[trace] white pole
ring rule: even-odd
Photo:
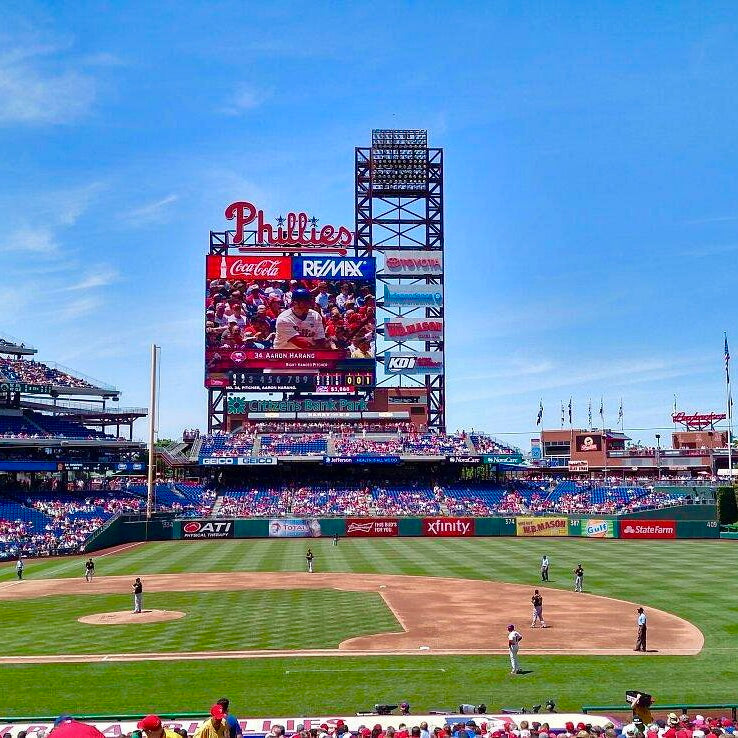
[[[158,347],[154,344],[151,345],[151,373],[150,402],[149,415],[150,421],[149,425],[148,472],[148,476],[147,480],[148,484],[147,505],[146,514],[147,520],[151,518],[154,502],[156,460],[155,449],[155,435],[157,419],[156,416],[157,399],[156,395],[157,361],[157,353]]]
[[[729,352],[727,338],[727,333],[724,333],[725,347],[726,390],[727,400],[728,440],[728,476],[731,486],[733,485],[732,466],[732,401],[730,384],[729,365]]]

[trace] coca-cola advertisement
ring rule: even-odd
[[[375,375],[376,308],[375,303],[374,258],[343,258],[320,256],[229,256],[209,255],[206,259],[206,374],[205,386],[260,391],[272,385],[289,386],[289,381],[274,382],[277,375],[283,380],[299,375],[302,383],[307,375],[315,375],[316,383],[373,387]]]

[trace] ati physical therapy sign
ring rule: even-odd
[[[251,225],[255,233],[255,247],[276,246],[282,251],[300,251],[306,249],[314,249],[318,251],[345,253],[346,248],[354,244],[354,233],[343,225],[337,228],[331,225],[324,225],[319,228],[316,219],[309,218],[308,214],[303,212],[295,213],[290,211],[284,218],[280,218],[276,227],[266,221],[263,210],[248,201],[238,201],[230,204],[225,210],[226,219],[235,221],[234,245],[241,245],[245,243],[246,228]]]

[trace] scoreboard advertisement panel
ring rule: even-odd
[[[314,392],[327,387],[365,388],[375,385],[376,314],[375,303],[375,260],[371,258],[321,256],[211,256],[206,256],[205,387],[245,391],[293,391]]]

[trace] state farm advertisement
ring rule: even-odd
[[[400,342],[414,341],[441,340],[443,336],[443,320],[435,318],[429,319],[392,318],[384,321],[385,338]]]
[[[568,517],[519,517],[516,517],[516,535],[523,537],[553,537],[568,536]]]
[[[422,535],[430,537],[467,537],[474,536],[475,532],[475,522],[474,518],[437,517],[435,518],[424,518],[422,521]]]
[[[185,539],[221,539],[234,537],[234,520],[193,520],[182,523],[182,537]]]
[[[620,520],[620,538],[635,539],[672,539],[676,538],[676,522],[672,520],[649,520],[631,519],[629,520]]]
[[[392,537],[398,535],[398,520],[391,518],[349,518],[346,522],[346,537]]]

